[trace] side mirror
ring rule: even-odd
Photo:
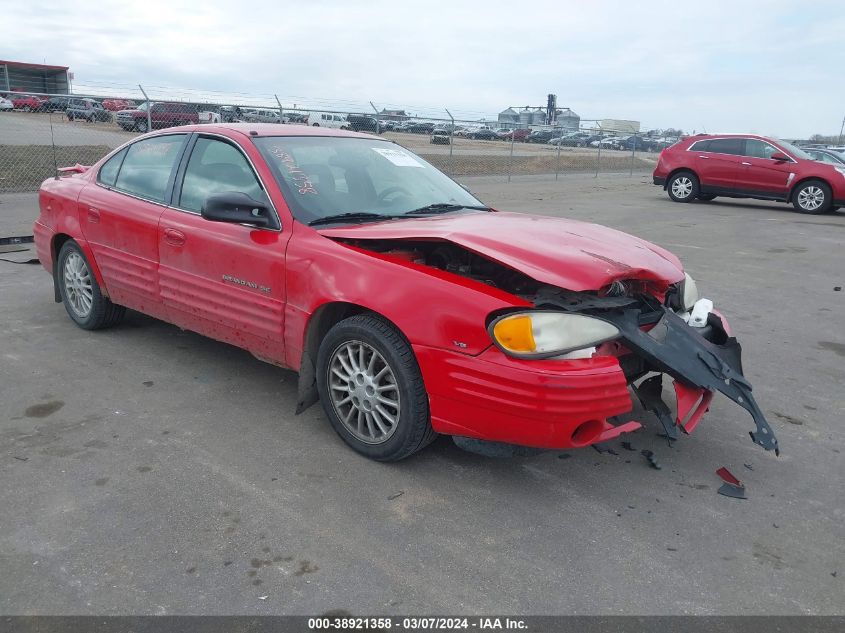
[[[261,227],[270,226],[271,222],[267,204],[253,199],[245,193],[232,191],[212,195],[207,198],[201,210],[201,215],[205,220],[220,222],[250,224]]]
[[[792,160],[788,156],[781,152],[776,152],[771,155],[770,159],[779,162],[786,162]]]

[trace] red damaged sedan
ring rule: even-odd
[[[118,324],[127,307],[249,351],[262,360],[299,372],[299,412],[319,400],[336,432],[355,450],[375,460],[401,460],[426,446],[438,434],[543,448],[583,447],[635,429],[640,423],[614,424],[615,417],[632,409],[632,392],[656,416],[671,439],[696,427],[717,390],[748,411],[756,427],[750,437],[767,450],[778,450],[777,441],[742,374],[741,349],[722,316],[703,298],[675,255],[643,240],[591,223],[494,211],[422,159],[390,141],[363,134],[297,126],[236,124],[179,127],[137,137],[91,167],[77,166],[43,183],[34,234],[40,260],[54,278],[55,298],[79,327],[94,330]],[[673,416],[663,399],[663,374],[673,379],[678,411]]]

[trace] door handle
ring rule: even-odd
[[[185,244],[186,238],[185,234],[180,231],[170,228],[166,228],[164,232],[165,241],[170,244],[176,246],[180,246]]]
[[[88,207],[87,213],[88,221],[92,223],[99,223],[100,219],[100,214],[99,210],[93,207]]]
[[[709,159],[709,156],[699,156],[700,159]]]
[[[752,164],[753,163],[743,161],[741,164],[745,166],[751,166]]]

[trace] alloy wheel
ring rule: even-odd
[[[91,274],[86,262],[78,252],[71,252],[65,260],[63,272],[63,280],[69,305],[78,317],[84,319],[90,314],[93,304],[94,295]]]
[[[689,197],[692,194],[693,186],[691,179],[686,176],[680,176],[674,180],[671,186],[672,188],[672,192],[677,198],[682,199]]]
[[[329,386],[330,399],[335,412],[346,429],[357,439],[368,444],[380,444],[387,441],[396,430],[401,410],[399,388],[393,371],[383,356],[373,347],[362,341],[345,341],[332,352],[328,366],[327,382]]]
[[[820,187],[812,185],[801,190],[798,195],[798,203],[801,208],[808,211],[816,211],[824,204],[825,198],[825,193]]]

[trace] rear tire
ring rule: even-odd
[[[675,174],[670,178],[667,184],[667,192],[669,196],[674,202],[687,203],[696,199],[699,194],[699,182],[697,177],[691,172],[683,171]]]
[[[90,263],[77,243],[70,239],[62,247],[58,256],[56,273],[60,294],[67,313],[76,324],[83,329],[90,330],[103,329],[115,325],[121,321],[125,314],[125,308],[113,303],[102,294]]]
[[[320,345],[317,360],[317,385],[322,406],[334,429],[349,446],[361,454],[377,461],[399,461],[420,450],[434,440],[437,435],[431,426],[427,395],[418,364],[409,343],[390,323],[374,315],[360,314],[341,321],[331,328]]]
[[[793,206],[798,212],[806,214],[821,214],[827,212],[832,205],[832,194],[830,188],[826,183],[816,180],[811,180],[799,185],[793,193],[792,198]]]
[[[319,123],[315,123],[311,125],[314,127],[320,127]]]

